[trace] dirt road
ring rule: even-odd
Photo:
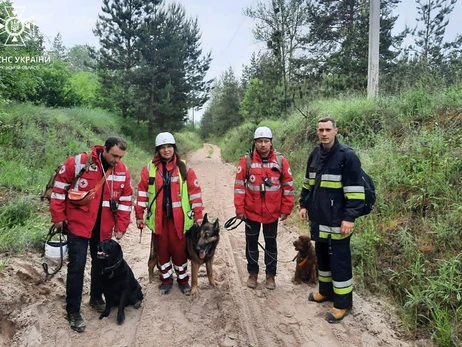
[[[278,236],[279,258],[276,290],[272,291],[265,289],[261,277],[256,291],[245,286],[247,277],[245,255],[245,240],[243,226],[230,232],[221,228],[221,240],[215,257],[214,272],[218,285],[217,289],[210,287],[205,274],[205,266],[201,267],[199,275],[199,293],[198,297],[184,296],[176,285],[170,294],[162,296],[158,293],[158,282],[149,283],[147,276],[147,262],[149,249],[150,235],[145,231],[140,244],[139,232],[132,223],[129,230],[121,242],[126,260],[141,283],[146,297],[142,307],[138,311],[130,307],[126,309],[126,319],[123,325],[117,326],[115,307],[108,318],[98,320],[99,314],[89,308],[89,267],[86,273],[82,313],[87,325],[86,331],[81,334],[71,331],[65,318],[65,267],[51,281],[36,285],[42,275],[41,260],[37,254],[29,254],[25,257],[7,259],[0,257],[0,264],[6,261],[6,267],[0,274],[0,346],[70,346],[74,347],[103,346],[157,347],[184,346],[204,347],[209,346],[301,346],[305,347],[328,346],[356,347],[361,346],[432,346],[428,341],[408,342],[401,340],[391,326],[397,322],[390,313],[384,312],[386,305],[374,303],[367,301],[355,294],[353,312],[338,324],[329,324],[322,318],[329,307],[329,303],[317,304],[308,302],[307,294],[314,289],[305,284],[295,286],[291,281],[294,270],[293,258],[295,253],[292,243],[302,231],[290,226],[290,222],[280,224]],[[197,174],[203,190],[204,203],[210,219],[219,218],[221,224],[234,215],[233,196],[234,167],[221,161],[219,148],[206,144],[203,148],[192,154],[189,161]],[[262,253],[259,264],[263,264]]]

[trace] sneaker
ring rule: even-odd
[[[98,313],[100,313],[104,312],[105,308],[105,303],[103,299],[101,298],[91,298],[89,303],[90,307],[94,308]]]
[[[258,286],[257,285],[258,274],[250,274],[247,281],[247,287],[254,289]]]
[[[276,286],[275,283],[275,279],[274,275],[267,275],[266,278],[266,282],[265,287],[270,290],[274,290]]]
[[[79,333],[84,331],[86,326],[84,321],[82,317],[81,316],[80,312],[75,312],[77,313],[68,313],[67,318],[69,322],[71,328]]]
[[[164,295],[169,294],[169,293],[171,290],[173,285],[171,284],[162,284],[159,286],[160,294]]]
[[[348,309],[340,309],[333,307],[326,313],[325,317],[326,321],[327,321],[330,323],[337,323],[341,321],[345,316],[349,314],[350,310]]]
[[[181,291],[184,295],[189,296],[191,293],[191,288],[189,284],[190,283],[187,283],[183,284],[179,284],[179,287]]]
[[[327,301],[331,301],[332,300],[328,297],[323,295],[318,292],[316,293],[310,293],[308,297],[308,300],[313,302],[320,303]]]

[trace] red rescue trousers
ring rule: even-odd
[[[189,282],[189,277],[187,273],[187,265],[188,265],[186,249],[186,235],[182,235],[181,239],[179,238],[175,228],[173,219],[169,219],[165,216],[163,216],[163,230],[161,234],[154,234],[157,247],[158,257],[158,268],[160,272],[160,279],[163,284],[173,284],[173,270],[175,270],[179,284],[185,284]]]

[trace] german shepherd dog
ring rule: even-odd
[[[148,268],[149,282],[151,283],[154,279],[154,269],[158,262],[158,257],[154,234],[152,231],[151,236],[150,252],[148,262]]]
[[[198,295],[198,272],[201,265],[205,263],[206,265],[206,271],[210,285],[217,287],[213,275],[213,260],[216,248],[219,242],[219,230],[220,228],[218,219],[217,218],[213,224],[208,221],[207,213],[206,215],[205,213],[201,227],[195,224],[189,229],[186,235],[187,237],[187,255],[191,262],[191,272],[192,282],[191,295]]]
[[[316,255],[315,250],[311,242],[311,238],[307,235],[300,235],[298,239],[293,242],[295,249],[298,253],[296,257],[296,264],[295,273],[292,282],[295,284],[301,284],[302,282],[306,282],[310,285],[314,285],[318,282],[317,271],[318,273],[317,259]]]
[[[118,305],[117,322],[120,326],[125,320],[125,315],[124,310],[126,306],[133,305],[136,309],[140,307],[143,299],[143,295],[140,284],[135,278],[131,269],[123,258],[123,253],[120,244],[111,238],[98,243],[97,250],[97,257],[100,261],[102,266],[101,279],[102,287],[106,302],[105,310],[100,314],[99,320],[109,316],[112,305]]]

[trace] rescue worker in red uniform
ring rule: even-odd
[[[294,206],[295,197],[293,179],[288,160],[275,151],[272,145],[272,131],[266,126],[255,129],[253,148],[249,154],[250,160],[245,156],[240,159],[235,177],[234,192],[234,202],[237,219],[245,220],[246,248],[247,269],[249,274],[247,286],[251,288],[257,288],[259,270],[258,257],[259,259],[258,241],[261,225],[265,242],[265,252],[264,257],[266,277],[265,286],[271,290],[275,289],[275,278],[277,267],[277,236],[278,220],[284,221],[290,214]]]
[[[157,266],[160,272],[161,283],[159,287],[161,294],[167,294],[171,291],[173,284],[173,271],[175,271],[181,292],[186,295],[190,295],[191,289],[187,272],[186,231],[195,223],[201,226],[203,215],[203,206],[200,186],[194,170],[180,158],[177,152],[175,140],[172,134],[168,132],[158,134],[155,141],[156,147],[156,155],[149,164],[142,169],[138,186],[138,195],[135,207],[137,228],[142,229],[146,224],[154,234],[155,246],[157,250],[158,260]],[[145,210],[147,210],[146,221],[143,217]]]
[[[353,303],[352,269],[350,245],[350,240],[354,227],[355,219],[360,216],[364,206],[365,196],[364,184],[361,173],[361,164],[357,156],[351,148],[344,146],[337,140],[336,135],[338,131],[335,120],[329,116],[318,120],[317,133],[321,144],[311,152],[308,159],[306,173],[300,197],[300,218],[305,221],[309,219],[311,239],[315,241],[315,247],[318,264],[319,286],[319,292],[309,294],[308,300],[320,303],[326,301],[333,301],[333,307],[326,313],[325,318],[329,323],[334,323],[343,319],[351,310]]]
[[[92,262],[91,271],[90,306],[101,312],[105,309],[105,304],[102,298],[102,289],[100,281],[101,265],[97,258],[97,245],[101,240],[110,239],[114,234],[117,239],[121,239],[129,225],[132,206],[132,190],[130,173],[121,160],[127,149],[127,143],[119,137],[109,137],[106,141],[104,146],[94,146],[91,153],[93,163],[81,175],[72,187],[70,186],[74,180],[85,167],[87,160],[87,153],[69,157],[64,163],[56,178],[50,201],[50,208],[52,220],[56,228],[63,228],[67,230],[68,250],[68,260],[66,288],[66,304],[67,318],[72,329],[78,332],[84,331],[85,323],[80,313],[84,275],[88,246],[89,244]],[[68,198],[68,190],[89,191],[96,187],[100,181],[105,181],[96,192],[94,198],[85,205],[77,205]]]

